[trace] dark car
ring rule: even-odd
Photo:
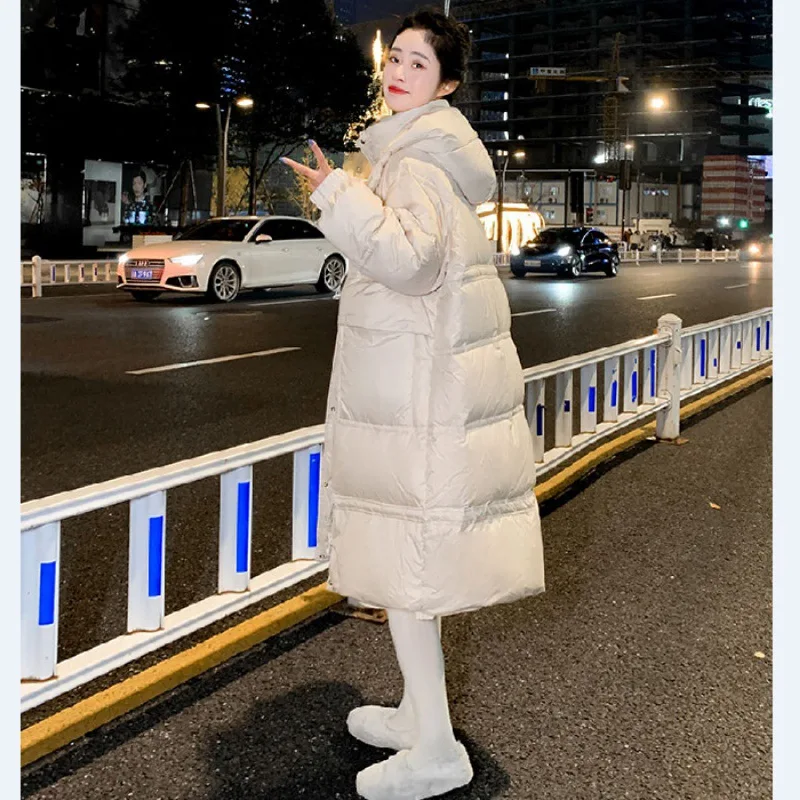
[[[582,272],[602,271],[609,277],[616,276],[620,261],[617,244],[609,239],[603,232],[596,229],[584,227],[574,228],[548,228],[540,231],[534,239],[521,247],[519,254],[511,256],[510,265],[512,274],[518,278],[522,278],[529,272],[557,274],[564,277],[577,278]]]

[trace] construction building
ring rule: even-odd
[[[521,200],[520,190],[544,208],[546,223],[584,221],[617,226],[636,217],[669,215],[674,219],[700,220],[703,163],[706,156],[732,155],[763,158],[771,153],[772,102],[771,97],[771,3],[764,0],[479,0],[452,0],[450,12],[470,26],[474,43],[468,82],[458,103],[497,159],[498,171],[506,165],[510,199]],[[539,185],[548,196],[536,196]]]

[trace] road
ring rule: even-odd
[[[245,295],[231,305],[210,305],[201,299],[163,297],[151,304],[141,304],[113,290],[22,300],[22,500],[27,500],[188,458],[323,421],[338,302],[302,287]],[[616,279],[590,275],[573,282],[542,276],[505,280],[513,315],[512,333],[525,367],[651,333],[660,314],[674,312],[689,325],[772,305],[772,262],[696,264],[624,265]],[[127,551],[126,508],[118,507],[65,523],[62,550],[61,659],[124,631]],[[217,482],[208,481],[169,493],[166,596],[168,613],[215,592]],[[291,477],[289,459],[255,468],[253,574],[288,560]]]

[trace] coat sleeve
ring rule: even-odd
[[[446,214],[454,193],[449,180],[441,169],[431,164],[411,158],[400,160],[385,201],[369,189],[364,181],[350,176],[340,169],[335,170],[318,187],[310,199],[321,209],[321,216],[317,224],[325,235],[351,262],[351,268],[362,271],[365,275],[397,292],[410,295],[430,294],[439,285],[445,259]]]

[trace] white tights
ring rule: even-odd
[[[414,611],[387,609],[388,620],[398,661],[404,680],[403,698],[392,720],[392,726],[398,729],[416,727],[418,737],[415,749],[430,755],[451,750],[456,741],[453,733],[447,699],[444,658],[441,643],[441,618],[431,619],[418,619]]]

